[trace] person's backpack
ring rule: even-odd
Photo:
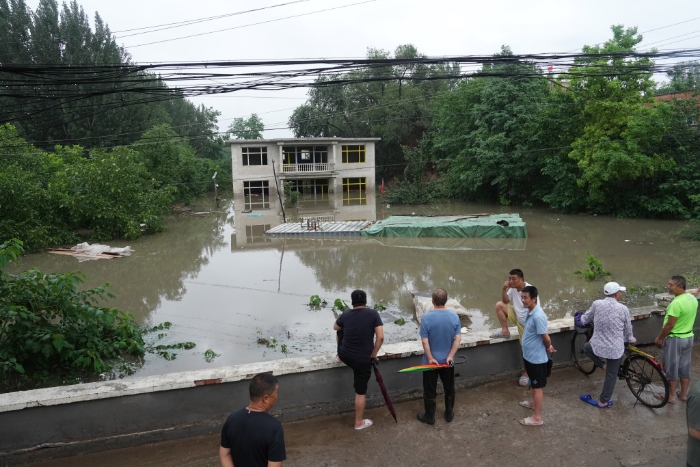
[[[583,311],[579,311],[574,314],[574,320],[575,328],[576,332],[581,333],[587,333],[591,331],[593,327],[593,323],[584,324],[581,320],[582,316],[586,313]]]

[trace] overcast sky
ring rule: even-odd
[[[144,32],[133,29],[211,17],[288,3],[296,0],[78,0],[92,21],[96,10],[136,62],[210,61],[214,60],[364,57],[369,47],[393,51],[398,45],[412,43],[423,54],[430,56],[493,54],[504,44],[509,45],[515,54],[578,51],[585,44],[592,45],[610,39],[610,25],[637,26],[645,38],[639,48],[679,49],[700,48],[700,1],[600,0],[525,1],[521,0],[485,1],[447,0],[306,0],[293,4],[127,37],[131,34]],[[305,101],[306,89],[279,91],[253,91],[194,98],[196,104],[202,103],[221,112],[219,127],[225,131],[233,118],[258,114],[269,128],[284,127],[294,108]],[[269,138],[293,136],[288,129],[266,131],[264,137]],[[39,0],[27,0],[28,7],[35,8]],[[175,40],[170,39],[198,34],[203,35]],[[142,44],[165,40],[170,41],[147,45]]]

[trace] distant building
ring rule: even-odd
[[[293,182],[293,190],[298,191],[305,200],[326,200],[336,198],[345,206],[375,204],[375,142],[381,138],[289,138],[262,140],[230,140],[225,143],[231,147],[233,188],[236,211],[248,211],[268,209],[276,205],[270,201],[279,194],[284,199],[282,182]]]

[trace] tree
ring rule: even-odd
[[[435,149],[434,153],[449,180],[445,183],[452,195],[463,198],[496,201],[506,204],[516,201],[532,201],[534,189],[545,183],[540,176],[539,153],[533,150],[540,147],[541,103],[546,100],[548,92],[548,82],[539,75],[541,71],[531,64],[511,60],[512,52],[505,45],[497,56],[507,58],[503,62],[485,66],[480,74],[501,74],[505,77],[479,76],[461,82],[455,91],[443,93],[437,101],[434,110],[435,117],[430,137]]]
[[[412,44],[396,47],[393,57],[408,61],[394,66],[377,64],[345,73],[325,75],[318,78],[315,86],[309,90],[307,102],[294,111],[288,123],[297,137],[379,137],[376,148],[377,177],[384,177],[404,171],[406,161],[402,146],[415,148],[430,124],[431,100],[441,91],[447,90],[454,85],[454,79],[433,79],[437,77],[458,76],[459,68],[453,65],[428,65],[412,63],[410,59],[423,57]],[[392,54],[387,51],[369,48],[367,54],[368,59],[380,61],[391,58]],[[357,81],[352,84],[342,85],[326,84],[338,80]]]
[[[659,88],[659,93],[667,93],[687,91],[696,91],[700,90],[700,62],[696,61],[682,62],[676,65],[666,73],[669,81],[663,84]]]
[[[629,200],[619,196],[620,188],[641,183],[672,162],[662,154],[646,150],[636,142],[633,128],[641,121],[660,116],[651,96],[654,85],[652,78],[652,62],[648,57],[628,58],[605,54],[633,53],[636,45],[642,41],[642,36],[637,34],[637,28],[625,28],[621,25],[612,26],[613,38],[601,46],[583,46],[584,53],[602,54],[602,57],[584,57],[576,59],[576,66],[571,69],[570,87],[575,92],[576,100],[582,104],[583,122],[583,133],[573,142],[570,157],[576,160],[581,171],[578,184],[586,190],[591,208],[600,212],[623,212]]]
[[[253,113],[248,119],[240,118],[235,118],[229,127],[229,132],[233,135],[235,139],[262,139],[264,129],[264,124],[257,114]]]

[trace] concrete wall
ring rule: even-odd
[[[353,410],[352,371],[336,362],[333,353],[220,368],[29,391],[0,395],[0,465],[14,465],[51,457],[58,457],[214,432],[218,432],[229,412],[247,404],[249,379],[258,372],[271,371],[280,379],[280,393],[273,413],[283,420],[296,420],[322,414]],[[458,387],[469,387],[497,379],[515,377],[520,371],[522,358],[518,340],[489,339],[489,330],[464,334],[460,353],[468,358],[467,362],[456,367]],[[422,396],[422,376],[418,374],[397,374],[399,369],[421,363],[423,351],[418,341],[383,346],[380,368],[386,384],[395,402]],[[570,365],[573,318],[550,321],[549,329],[556,352],[553,356],[555,367]],[[634,310],[634,333],[640,343],[651,343],[663,324],[663,310],[655,307]],[[371,382],[368,397],[368,406],[384,404],[376,383]]]

